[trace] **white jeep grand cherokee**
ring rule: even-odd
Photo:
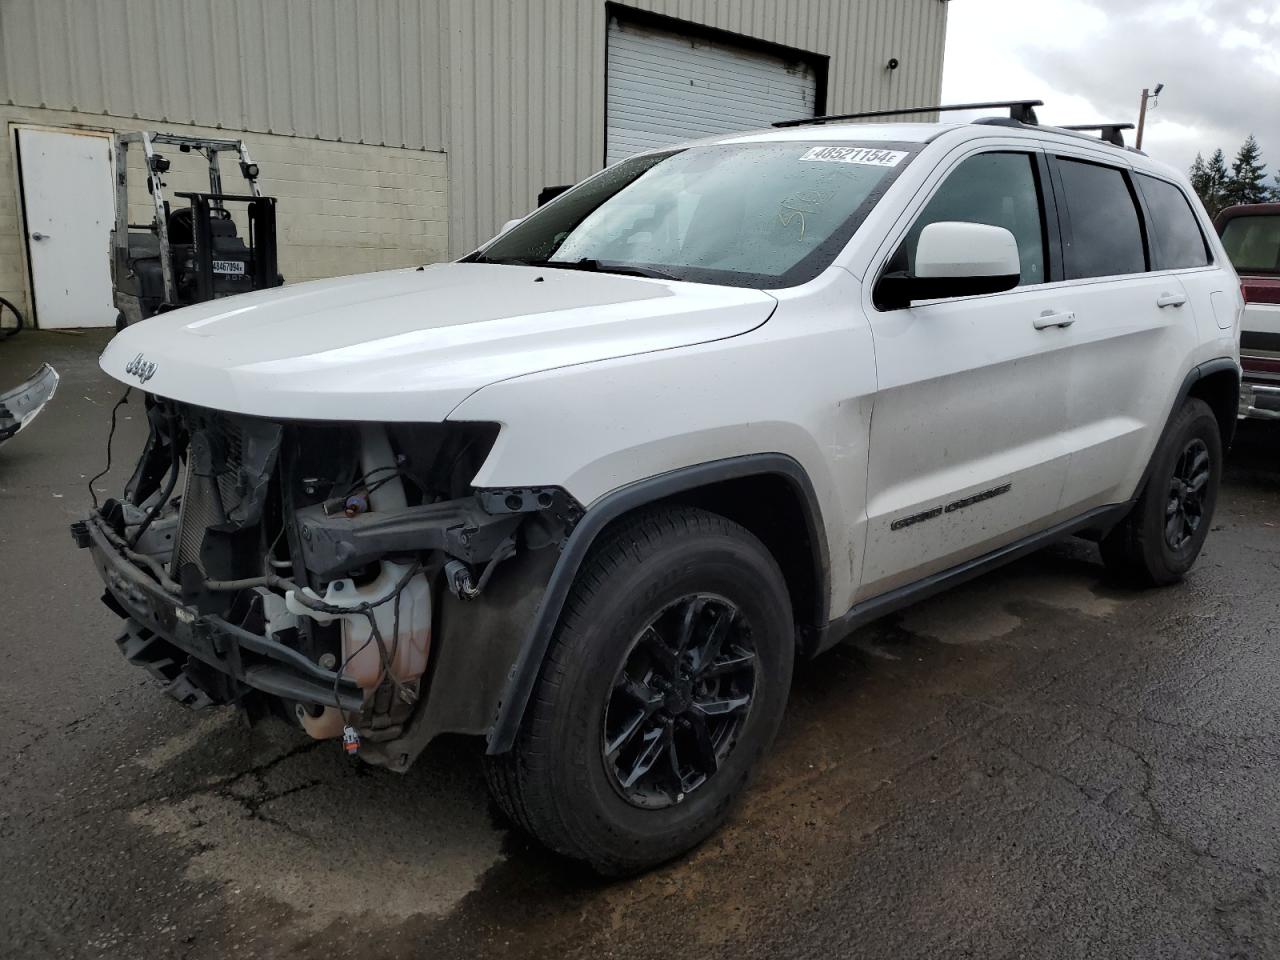
[[[118,645],[184,702],[280,711],[316,738],[339,737],[365,761],[404,771],[438,733],[483,735],[493,796],[511,819],[552,848],[612,874],[641,869],[684,851],[717,829],[780,725],[796,657],[818,655],[870,620],[1068,534],[1098,538],[1108,568],[1138,583],[1169,584],[1190,569],[1208,532],[1239,393],[1239,283],[1206,216],[1179,174],[1139,154],[1064,130],[1001,119],[975,123],[798,125],[637,155],[583,182],[459,262],[263,291],[166,313],[119,333],[100,359],[104,371],[143,391],[152,433],[128,486],[73,529],[107,583],[105,602],[125,620]]]

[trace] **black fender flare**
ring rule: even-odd
[[[795,458],[779,453],[757,453],[694,465],[640,480],[611,492],[591,506],[571,532],[549,579],[532,624],[521,645],[506,682],[493,725],[487,737],[487,754],[505,754],[513,745],[568,594],[589,549],[606,526],[623,515],[648,504],[719,482],[758,476],[776,476],[788,481],[803,503],[819,581],[818,596],[823,609],[818,624],[826,623],[829,592],[829,569],[826,534],[819,505],[808,474]]]
[[[1234,359],[1230,357],[1220,357],[1202,363],[1192,368],[1184,378],[1170,412],[1170,419],[1189,394],[1191,389],[1197,381],[1214,374],[1227,371],[1231,372],[1234,376],[1238,385],[1242,375],[1240,364]]]
[[[1211,375],[1229,371],[1234,375],[1238,392],[1242,376],[1241,367],[1235,359],[1228,357],[1220,357],[1202,363],[1192,368],[1186,375],[1183,380],[1167,415],[1161,434],[1162,439],[1170,423],[1189,395],[1197,382]],[[1142,495],[1155,464],[1156,456],[1159,449],[1160,439],[1155,446],[1132,497],[1134,502]],[[1222,436],[1222,444],[1224,452],[1232,443],[1235,421],[1233,417],[1231,434]]]

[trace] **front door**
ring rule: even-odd
[[[1065,422],[1068,376],[1066,330],[1054,319],[1067,319],[1047,281],[1053,266],[1045,224],[1048,187],[1039,155],[1015,150],[985,151],[957,159],[914,216],[892,255],[868,280],[890,270],[913,269],[916,240],[926,224],[942,221],[981,222],[1010,229],[1017,241],[1022,265],[1020,286],[1004,293],[918,303],[906,309],[869,309],[879,381],[871,423],[868,484],[868,531],[859,600],[873,597],[972,559],[1051,524],[1056,518],[1070,454],[1060,436]]]
[[[37,326],[45,328],[112,326],[115,321],[109,262],[109,235],[114,222],[111,158],[111,142],[108,136],[19,128],[18,133],[23,208]]]

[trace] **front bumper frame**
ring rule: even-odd
[[[50,364],[44,363],[28,380],[11,389],[0,394],[0,443],[10,439],[27,426],[43,409],[53,399],[61,378]]]
[[[72,527],[76,542],[88,546],[109,594],[103,601],[128,620],[121,648],[130,661],[146,665],[156,663],[155,655],[144,650],[158,638],[192,658],[253,690],[290,700],[321,706],[336,706],[345,711],[358,712],[363,706],[364,694],[354,681],[321,667],[296,650],[271,637],[253,633],[216,616],[201,614],[144,572],[110,538],[100,519],[95,516]]]

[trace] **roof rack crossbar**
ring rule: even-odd
[[[1042,100],[1012,100],[958,104],[938,105],[870,111],[838,115],[830,115],[774,122],[773,126],[778,128],[791,127],[835,121],[897,116],[906,114],[942,112],[985,109],[1007,108],[1013,121],[1033,125],[1038,123],[1034,107],[1044,105]]]
[[[1134,129],[1134,123],[1112,123],[1073,125],[1061,125],[1060,129],[1077,132],[1089,132],[1098,131],[1100,139],[1119,147],[1125,147],[1122,131]]]

